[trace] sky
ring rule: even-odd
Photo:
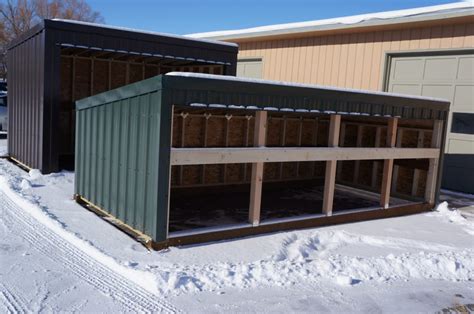
[[[452,0],[363,0],[356,1],[346,0],[211,0],[87,0],[93,9],[100,12],[104,17],[106,24],[167,33],[182,34],[221,30],[236,29],[275,24],[313,20],[393,10],[412,8],[456,2]]]

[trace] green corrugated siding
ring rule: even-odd
[[[157,230],[158,202],[158,182],[161,104],[160,91],[155,91],[125,99],[115,101],[77,111],[77,124],[76,193],[115,216],[130,226],[151,236],[157,241],[163,241],[166,237],[166,230]],[[167,204],[167,193],[161,195],[166,198]],[[167,220],[166,216],[159,220]]]
[[[283,108],[328,110],[341,112],[357,112],[372,115],[399,115],[405,118],[434,119],[445,119],[449,109],[449,103],[429,100],[353,92],[344,92],[318,88],[282,86],[212,79],[171,76],[159,76],[77,101],[76,164],[76,193],[84,197],[134,228],[150,236],[156,241],[166,241],[168,226],[168,204],[172,113],[172,105],[188,105],[192,103],[216,104]]]

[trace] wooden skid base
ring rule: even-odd
[[[169,238],[167,241],[159,242],[152,241],[151,248],[155,250],[160,250],[171,246],[175,246],[217,241],[275,232],[309,228],[348,223],[385,218],[395,217],[420,213],[432,209],[432,205],[425,203],[415,203],[407,205],[396,206],[386,209],[378,209],[363,211],[357,211],[346,213],[336,214],[332,216],[320,217],[264,224],[253,227],[251,226],[204,233],[198,233],[190,235],[174,237]]]
[[[6,158],[11,162],[13,163],[23,170],[27,172],[28,172],[33,169],[31,168],[25,164],[16,159],[12,157],[4,157]]]
[[[152,238],[135,229],[110,214],[101,208],[92,203],[86,199],[79,195],[74,195],[74,198],[80,205],[89,210],[113,225],[117,228],[124,232],[142,244],[148,249],[152,249]]]

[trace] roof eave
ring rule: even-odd
[[[206,33],[201,34],[204,36],[197,36],[194,38],[203,38],[215,40],[229,41],[250,40],[264,37],[267,38],[275,38],[287,36],[293,34],[298,34],[302,35],[321,32],[332,31],[338,31],[372,27],[381,26],[387,26],[401,24],[423,22],[428,22],[438,20],[442,20],[465,17],[469,17],[474,15],[474,8],[461,11],[432,14],[410,16],[388,19],[374,19],[352,24],[331,24],[310,26],[271,30],[267,30],[251,32],[243,32],[225,35],[221,35],[213,36],[211,31],[208,36],[205,36]]]

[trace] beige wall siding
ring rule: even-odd
[[[289,39],[267,40],[239,43],[240,48],[239,57],[263,57],[263,78],[267,79],[300,82],[363,89],[382,90],[382,71],[384,64],[384,51],[403,51],[425,49],[474,48],[474,23],[464,24],[445,25],[382,31],[363,32]]]

